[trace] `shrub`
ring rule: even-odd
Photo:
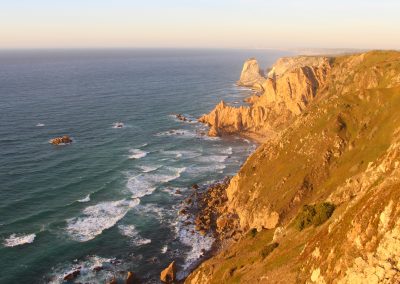
[[[326,202],[312,205],[304,205],[295,220],[295,225],[298,230],[302,230],[312,225],[318,226],[322,224],[331,217],[335,208],[334,204]]]
[[[256,228],[253,228],[249,231],[249,234],[253,239],[257,234],[258,233]]]
[[[279,244],[275,242],[273,243],[272,243],[266,246],[261,250],[260,254],[262,259],[266,258],[266,257],[274,251],[279,245]]]

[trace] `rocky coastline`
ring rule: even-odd
[[[321,56],[300,56],[280,59],[266,72],[261,72],[255,58],[245,62],[239,84],[254,89],[257,93],[247,100],[250,106],[235,108],[221,102],[210,113],[198,118],[200,122],[209,124],[209,136],[240,135],[257,137],[262,143],[243,165],[236,176],[217,185],[211,186],[200,196],[195,228],[204,233],[211,232],[217,239],[218,248],[185,279],[185,283],[329,283],[333,281],[339,283],[396,283],[400,280],[399,243],[395,236],[400,229],[400,206],[395,203],[400,193],[400,150],[397,108],[400,104],[400,52],[374,51],[360,54],[331,57]]]

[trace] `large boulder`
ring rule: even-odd
[[[176,270],[175,261],[173,261],[168,267],[161,272],[160,276],[160,280],[165,283],[169,284],[174,282],[176,278]]]

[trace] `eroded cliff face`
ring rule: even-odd
[[[261,77],[258,65],[255,58],[245,62],[240,81],[242,85],[253,87],[261,91],[261,95],[256,95],[248,99],[250,106],[244,106],[237,108],[229,106],[222,102],[209,114],[201,117],[199,121],[206,123],[210,126],[209,136],[214,136],[227,134],[240,133],[256,134],[260,136],[265,136],[270,132],[288,125],[293,118],[298,115],[306,109],[308,104],[316,97],[318,90],[323,88],[330,73],[331,65],[331,59],[326,57],[309,57],[302,56],[298,57],[286,58],[278,60],[269,73],[268,78]]]
[[[400,195],[400,52],[370,52],[361,55],[343,56],[328,60],[326,68],[318,68],[313,71],[318,87],[312,101],[280,132],[261,146],[249,158],[227,188],[227,213],[238,216],[242,237],[217,255],[205,262],[188,277],[185,283],[400,283],[400,206],[399,201]],[[309,227],[299,232],[295,225],[296,217],[303,206],[309,204],[317,204],[328,202],[336,207],[331,217],[323,225]],[[288,71],[275,68],[270,76],[283,77]],[[217,115],[228,107],[221,103]],[[259,233],[245,233],[255,228]]]

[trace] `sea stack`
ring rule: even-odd
[[[263,73],[260,68],[258,62],[255,58],[251,58],[247,60],[246,60],[243,66],[243,67],[239,81],[236,83],[240,86],[250,87],[255,89],[262,90],[262,85],[265,80]]]
[[[175,261],[173,261],[168,267],[161,272],[160,276],[160,280],[164,283],[165,283],[169,284],[174,282],[176,278],[176,270]]]

